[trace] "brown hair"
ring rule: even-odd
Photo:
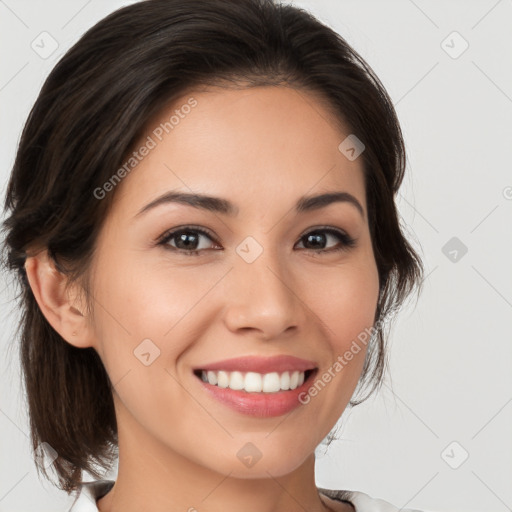
[[[100,478],[97,468],[109,469],[117,447],[117,427],[110,380],[95,349],[79,349],[66,342],[50,325],[39,308],[27,280],[24,263],[29,251],[45,248],[59,271],[66,274],[70,283],[81,283],[91,307],[88,271],[99,231],[111,207],[115,191],[99,201],[92,192],[106,183],[141,136],[148,120],[176,97],[199,85],[245,86],[284,85],[318,94],[328,102],[332,111],[367,146],[362,154],[371,237],[379,275],[381,293],[375,317],[376,322],[398,309],[415,286],[420,284],[422,263],[403,235],[394,200],[405,171],[405,150],[401,131],[391,100],[373,71],[342,37],[302,9],[268,0],[146,0],[117,10],[89,29],[55,66],[43,86],[24,127],[7,189],[4,210],[11,210],[2,227],[6,234],[3,251],[5,268],[15,272],[20,292],[17,296],[22,313],[19,327],[21,365],[28,401],[32,447],[34,451],[45,441],[59,454],[53,465],[59,477],[59,487],[69,493],[79,487],[83,469]],[[385,333],[381,323],[369,347],[358,389],[370,389],[366,397],[352,404],[360,403],[381,384],[385,365]]]

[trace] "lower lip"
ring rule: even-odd
[[[248,392],[226,388],[222,388],[218,386],[210,384],[195,376],[204,387],[205,390],[215,399],[238,412],[251,416],[263,418],[280,416],[290,412],[302,404],[299,400],[299,396],[309,388],[312,378],[318,373],[316,368],[307,378],[302,385],[293,390],[281,391],[273,393],[253,392]]]

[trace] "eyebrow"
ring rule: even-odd
[[[158,197],[143,207],[135,216],[135,218],[154,208],[163,204],[172,203],[177,203],[191,206],[203,210],[224,214],[230,216],[234,216],[238,214],[239,208],[229,201],[222,198],[196,193],[175,192],[169,191]],[[335,191],[312,196],[302,196],[297,202],[295,206],[296,213],[302,213],[317,210],[338,202],[347,203],[353,205],[364,219],[364,210],[361,204],[351,193]]]

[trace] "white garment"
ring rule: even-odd
[[[343,501],[347,501],[352,504],[356,512],[399,512],[421,512],[408,509],[400,509],[383,500],[373,498],[366,494],[358,491],[340,491],[318,488],[320,493],[337,500]],[[92,482],[86,482],[81,485],[81,493],[73,504],[69,512],[98,512],[96,501],[108,493],[113,486],[115,482],[114,480],[100,480]]]

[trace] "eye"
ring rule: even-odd
[[[313,247],[305,247],[306,250],[310,250],[321,253],[332,252],[343,250],[346,250],[355,246],[356,240],[351,237],[344,232],[337,229],[325,227],[327,228],[318,228],[305,234],[300,239],[300,243],[304,241],[306,245],[310,245]],[[327,249],[323,247],[328,243],[329,238],[338,240],[339,245]]]
[[[163,246],[170,250],[178,251],[181,253],[188,255],[197,255],[202,250],[208,249],[211,244],[207,243],[200,245],[201,238],[206,238],[212,241],[214,241],[212,236],[208,232],[203,229],[187,226],[167,232],[159,239],[158,244]],[[171,244],[171,240],[175,242],[175,245]]]

